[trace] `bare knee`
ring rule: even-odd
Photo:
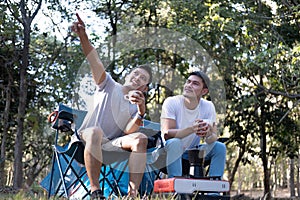
[[[137,133],[135,138],[134,139],[133,143],[132,141],[132,145],[131,149],[132,151],[141,152],[146,152],[147,148],[148,140],[147,136],[141,133]]]
[[[92,128],[85,129],[82,134],[82,137],[86,144],[87,145],[101,145],[102,140],[103,136],[103,132],[101,128],[97,127],[90,127]]]

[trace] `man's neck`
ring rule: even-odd
[[[129,86],[127,86],[123,85],[122,88],[123,94],[125,94],[123,95],[128,94],[129,91],[132,90]]]
[[[194,98],[184,97],[184,103],[185,107],[191,110],[195,109],[199,104],[199,103],[201,99],[202,98]]]

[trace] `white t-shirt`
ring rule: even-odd
[[[168,97],[164,102],[162,107],[162,111],[161,118],[165,118],[172,119],[176,121],[176,129],[183,129],[192,126],[194,121],[197,119],[201,119],[210,121],[210,123],[216,122],[216,113],[214,104],[210,101],[201,98],[198,106],[193,110],[187,109],[184,104],[184,98],[181,94],[176,96]],[[185,150],[189,148],[199,144],[201,138],[194,133],[182,138],[183,146]]]
[[[124,131],[129,120],[135,116],[137,112],[137,106],[131,103],[125,99],[122,90],[122,85],[114,81],[110,75],[106,72],[106,79],[102,83],[98,85],[97,90],[94,95],[94,108],[88,111],[87,115],[84,120],[82,125],[79,130],[80,131],[86,128],[91,127],[100,127],[103,131],[106,138],[111,139],[124,135],[123,131]]]

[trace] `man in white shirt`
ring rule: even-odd
[[[216,113],[214,104],[210,101],[201,98],[209,92],[208,88],[210,81],[207,75],[199,70],[191,73],[185,82],[182,95],[173,96],[166,99],[163,104],[161,118],[161,129],[163,137],[165,140],[165,151],[167,159],[167,169],[169,177],[189,175],[188,150],[200,144],[200,138],[204,138],[206,144],[204,145],[206,154],[205,157],[206,160],[211,160],[209,175],[222,177],[224,172],[226,155],[226,147],[223,143],[216,141],[218,140],[218,136],[216,132]]]

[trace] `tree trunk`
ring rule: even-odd
[[[9,76],[8,80],[8,84],[5,89],[6,93],[5,101],[6,99],[5,107],[3,115],[2,124],[3,122],[3,134],[1,142],[1,149],[0,168],[0,186],[4,186],[6,182],[6,177],[5,169],[6,151],[6,143],[9,126],[9,118],[11,99],[11,86],[12,80]]]
[[[245,144],[247,143],[244,143],[243,147],[240,147],[239,150],[238,158],[237,159],[231,172],[230,173],[229,181],[230,185],[232,185],[234,181],[235,176],[238,169],[240,163],[242,159],[245,152]]]
[[[286,160],[282,160],[281,165],[282,180],[281,185],[282,188],[287,188],[287,175],[286,162],[287,162]]]
[[[18,127],[15,142],[15,147],[14,156],[15,160],[14,165],[14,179],[13,184],[15,189],[19,189],[22,187],[23,179],[23,165],[22,161],[23,153],[23,141],[24,119],[26,107],[27,95],[27,79],[26,75],[27,71],[29,55],[30,32],[30,27],[26,22],[22,24],[24,24],[24,28],[23,32],[24,36],[24,44],[22,58],[22,63],[20,67],[20,76],[19,97],[18,114],[17,121]]]
[[[295,172],[294,168],[295,164],[294,162],[294,158],[290,159],[290,195],[291,197],[295,197],[295,185],[294,180]]]
[[[28,86],[27,79],[27,71],[29,63],[29,56],[30,34],[30,28],[32,21],[35,17],[40,9],[41,8],[42,0],[37,1],[37,6],[35,10],[28,12],[25,0],[21,0],[19,4],[20,9],[22,18],[21,19],[14,13],[12,13],[15,18],[20,21],[23,27],[23,48],[20,68],[19,99],[18,112],[17,121],[18,127],[15,141],[14,160],[13,188],[17,189],[21,189],[23,182],[23,165],[22,161],[23,155],[23,139],[24,123],[24,119],[26,111],[27,99],[27,90]]]
[[[297,177],[296,175],[297,179],[297,196],[300,197],[300,177],[299,179],[300,173],[300,169],[299,171],[300,167],[300,156],[298,151],[298,157],[297,162],[298,160],[297,165]]]
[[[274,196],[276,196],[276,194],[275,194],[277,190],[279,184],[278,183],[279,178],[278,173],[279,169],[278,171],[278,167],[275,158],[273,163],[274,171],[274,176],[273,183],[273,187],[272,187],[274,192]]]
[[[265,198],[266,200],[270,200],[271,199],[270,182],[270,178],[268,166],[268,159],[266,153],[266,136],[265,131],[261,131],[261,145],[262,153],[261,157],[263,165],[264,175],[264,192]]]
[[[259,122],[260,134],[260,139],[261,157],[263,166],[264,174],[264,181],[263,179],[264,185],[264,198],[265,200],[269,200],[271,199],[270,180],[270,173],[268,167],[267,147],[267,139],[266,126],[265,128],[266,122],[266,111],[267,113],[265,106],[265,96],[261,96],[259,97],[260,101],[260,105],[261,113]],[[262,84],[263,86],[262,74],[260,77],[260,84]]]

